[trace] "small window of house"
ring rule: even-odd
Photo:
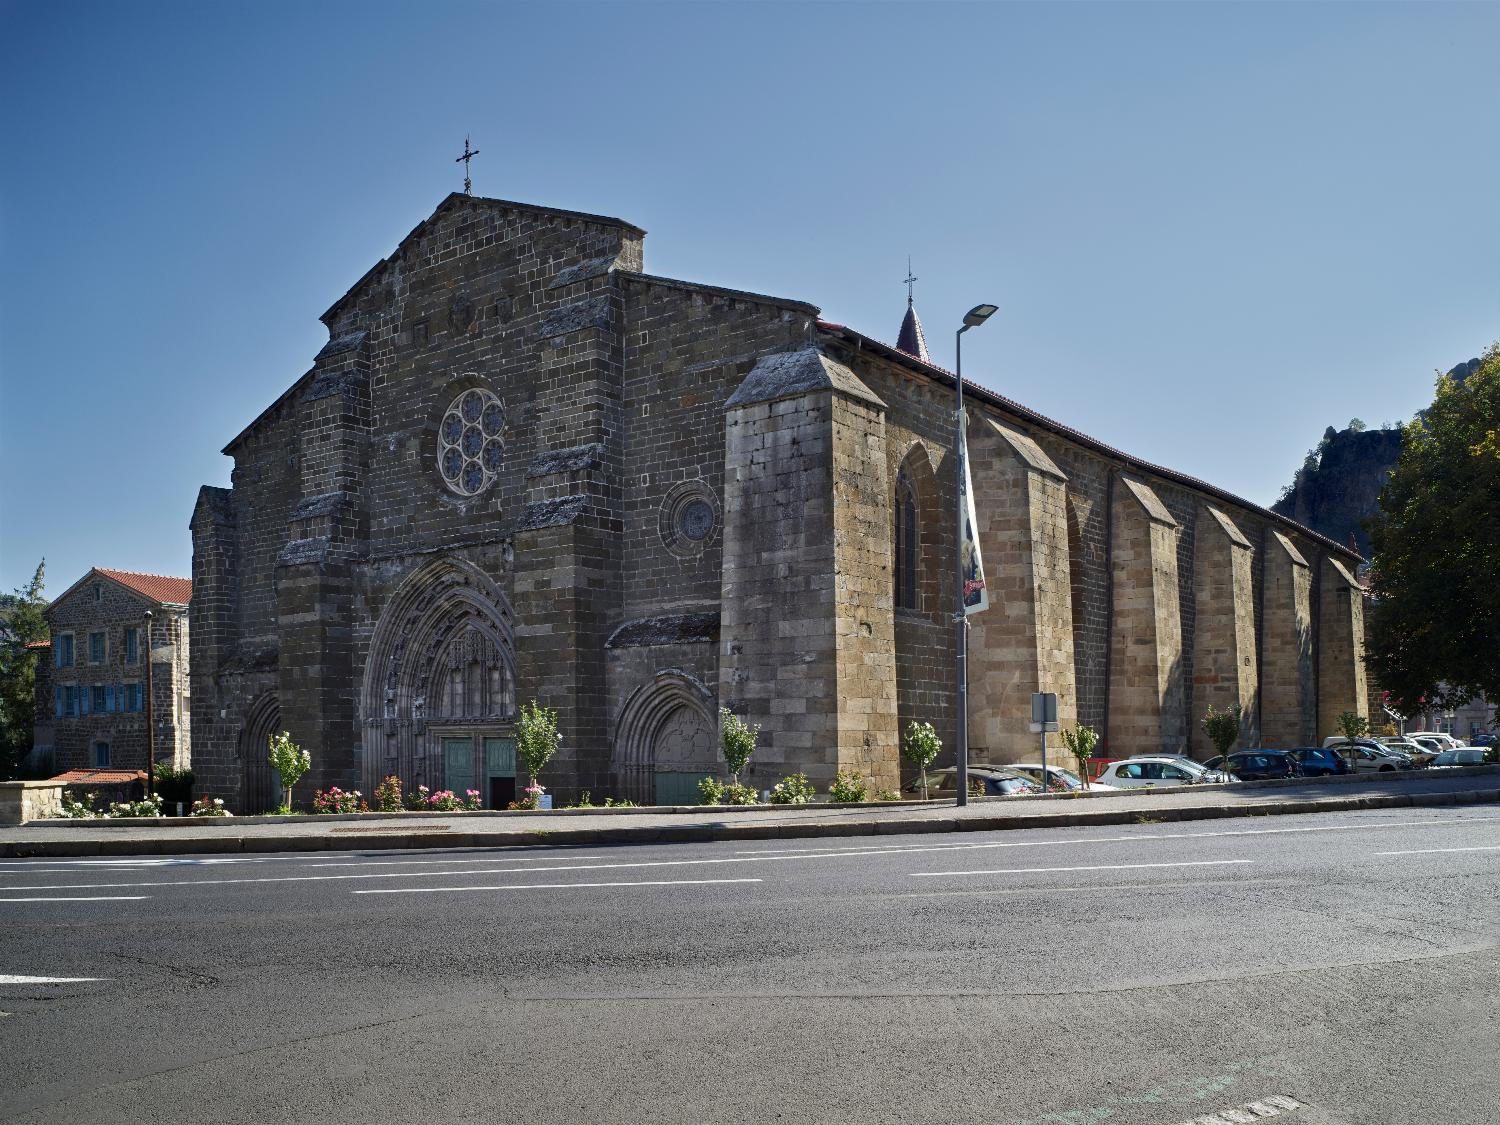
[[[103,769],[110,767],[110,744],[106,741],[94,742],[93,752],[94,767]]]
[[[95,713],[106,713],[106,693],[104,685],[93,685],[91,689],[91,710]]]
[[[138,661],[139,630],[135,627],[127,627],[124,631],[124,663],[133,664]]]
[[[70,633],[59,634],[56,652],[56,666],[61,668],[74,666],[74,636]]]
[[[90,663],[96,664],[104,662],[106,654],[106,634],[101,631],[89,633],[89,655]]]

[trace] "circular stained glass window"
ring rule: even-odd
[[[473,388],[459,395],[447,409],[439,426],[437,462],[445,487],[461,496],[476,496],[492,484],[502,464],[504,447],[501,435],[505,425],[505,411],[495,395],[481,388]]]
[[[705,539],[714,528],[714,512],[712,506],[703,498],[693,498],[680,509],[678,521],[679,529],[684,537],[695,542]]]

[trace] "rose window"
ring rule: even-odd
[[[504,447],[501,435],[505,424],[504,409],[494,394],[481,388],[473,388],[462,393],[448,408],[439,427],[438,464],[445,485],[460,496],[476,496],[491,485],[502,464]]]

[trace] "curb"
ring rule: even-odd
[[[1289,800],[1275,803],[1202,805],[1174,808],[1100,810],[1022,817],[1000,815],[956,816],[915,820],[872,820],[840,823],[712,825],[579,829],[539,827],[516,831],[426,830],[283,836],[162,837],[107,840],[7,841],[0,845],[0,857],[7,858],[486,848],[547,845],[589,846],[874,836],[1106,826],[1381,809],[1500,803],[1500,788],[1449,793],[1380,795]]]

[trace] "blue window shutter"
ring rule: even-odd
[[[61,685],[55,685],[54,692],[54,718],[59,718],[63,717],[63,689]]]
[[[79,706],[81,715],[88,715],[90,712],[90,691],[88,685],[79,685],[78,693],[81,698]]]
[[[106,693],[105,700],[107,713],[116,711],[115,702],[115,688],[113,684],[108,684],[106,687]]]

